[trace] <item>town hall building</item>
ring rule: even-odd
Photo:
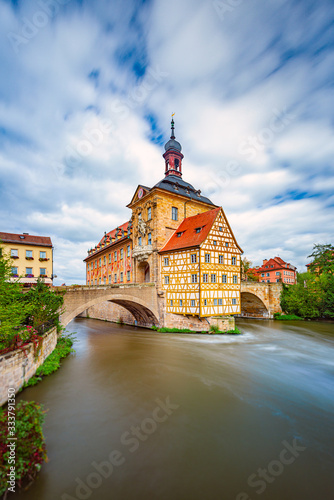
[[[242,251],[237,242],[222,208],[216,205],[182,178],[183,157],[181,144],[175,139],[174,120],[172,119],[170,140],[165,144],[164,161],[164,178],[151,188],[143,185],[138,185],[130,202],[127,206],[132,212],[131,218],[125,223],[105,234],[96,246],[88,251],[86,259],[86,282],[89,286],[126,284],[151,282],[156,285],[159,296],[164,298],[164,326],[174,327],[197,324],[197,328],[201,328],[201,323],[214,324],[213,318],[240,314],[240,271]]]

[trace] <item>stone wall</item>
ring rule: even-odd
[[[235,321],[234,317],[228,316],[222,316],[203,318],[200,319],[196,316],[185,316],[177,314],[165,313],[164,322],[163,326],[168,328],[189,329],[197,331],[209,331],[211,326],[217,326],[220,331],[227,331],[235,328]]]
[[[13,388],[16,394],[24,383],[30,379],[35,373],[37,369],[51,353],[55,348],[57,341],[57,331],[55,327],[52,330],[43,336],[42,343],[36,359],[35,358],[33,343],[26,347],[25,353],[21,348],[1,356],[0,357],[0,405],[2,405],[8,400],[8,389]]]
[[[111,302],[106,301],[92,306],[85,311],[79,316],[84,317],[88,317],[93,319],[97,319],[104,320],[117,323],[123,323],[129,325],[135,325],[136,323],[135,317],[126,309],[118,305]]]

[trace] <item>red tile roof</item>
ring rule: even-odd
[[[126,222],[122,224],[123,225],[118,226],[118,230],[122,230],[127,231],[127,226],[128,228],[129,221]],[[106,236],[108,236],[112,238],[115,238],[117,227],[106,234]],[[99,243],[101,245],[104,241],[105,236],[103,236]]]
[[[221,208],[219,207],[212,210],[184,219],[176,230],[171,236],[164,246],[160,251],[160,253],[175,250],[199,246],[206,239],[213,224]],[[202,228],[200,232],[196,233],[196,228]],[[177,236],[178,233],[182,233],[181,236]]]
[[[27,245],[41,246],[52,247],[51,237],[38,236],[26,234],[19,234],[0,232],[0,242],[6,243],[23,244]]]
[[[287,269],[294,271],[296,268],[290,264],[285,262],[280,257],[276,257],[270,259],[264,264],[256,270],[257,274],[265,272],[269,272],[270,270]]]

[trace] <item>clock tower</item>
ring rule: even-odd
[[[170,175],[176,176],[182,179],[182,160],[184,156],[181,152],[182,148],[180,143],[175,139],[174,121],[172,117],[171,126],[171,136],[169,141],[165,145],[165,153],[162,155],[165,160],[165,175],[166,177]]]

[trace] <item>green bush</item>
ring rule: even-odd
[[[43,363],[37,370],[35,375],[28,380],[23,386],[26,387],[35,385],[42,380],[42,378],[51,374],[57,370],[60,366],[60,360],[75,351],[72,347],[74,342],[73,334],[66,335],[62,334],[58,339],[57,344],[55,348],[51,354],[47,357]]]
[[[15,442],[15,481],[18,487],[22,487],[34,480],[43,462],[47,460],[46,450],[44,438],[42,431],[42,425],[44,421],[44,412],[42,406],[32,402],[20,401],[15,406],[9,405],[7,410],[1,409],[0,412],[0,495],[2,495],[7,491],[10,466],[9,462],[10,456],[10,451],[7,446],[8,442]],[[15,412],[15,433],[16,441],[8,441],[9,434],[8,425],[8,412]]]
[[[303,318],[299,316],[292,314],[288,314],[274,313],[274,319],[277,320],[303,320]]]

